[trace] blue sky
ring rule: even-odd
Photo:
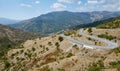
[[[53,11],[61,11],[66,10],[76,12],[81,12],[96,11],[120,11],[120,0],[0,0],[0,17],[2,17],[12,19],[20,20],[32,18],[40,15],[43,14]]]

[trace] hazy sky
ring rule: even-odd
[[[120,0],[0,0],[0,17],[8,18],[12,19],[16,19],[21,20],[30,18],[38,16],[42,14],[43,14],[53,11],[61,11],[66,10],[75,12],[79,12],[94,11],[120,11]]]

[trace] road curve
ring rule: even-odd
[[[78,33],[79,34],[83,36],[91,38],[97,40],[106,44],[108,45],[106,46],[92,46],[94,50],[95,49],[113,49],[117,47],[119,45],[116,43],[102,38],[99,38],[95,36],[88,35],[83,33],[83,29],[80,29]]]
[[[81,42],[80,42],[77,40],[76,40],[69,36],[65,36],[64,34],[60,34],[60,36],[61,36],[67,40],[69,40],[71,43],[76,44],[79,46],[81,46],[88,49],[92,49],[103,50],[107,50],[116,48],[118,45],[117,43],[104,39],[93,36],[86,34],[83,33],[83,29],[81,29],[78,31],[78,35],[79,34],[83,36],[91,38],[102,42],[108,45],[106,46],[101,46],[91,45],[85,44]],[[73,48],[71,48],[71,47],[67,49],[67,51]]]

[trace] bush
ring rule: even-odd
[[[10,67],[10,63],[7,61],[5,61],[5,69],[8,69]]]
[[[104,68],[104,64],[102,60],[100,60],[96,63],[93,63],[93,65],[89,67],[88,71],[100,71]]]
[[[32,51],[35,51],[35,48],[33,46]]]
[[[96,66],[92,66],[87,70],[90,71],[101,71],[101,68]]]
[[[118,53],[120,53],[120,46],[117,48],[113,49],[113,52]]]
[[[49,50],[47,46],[46,49],[47,52]]]
[[[91,27],[90,29],[89,27],[88,32],[91,33],[92,31]]]
[[[72,46],[74,47],[73,48],[77,49],[78,51],[79,49],[79,48],[76,44]]]
[[[63,41],[63,37],[59,36],[58,40],[61,42]]]
[[[58,71],[65,71],[65,69],[62,69],[58,68]]]
[[[51,46],[53,44],[50,42],[48,42],[48,45]]]
[[[65,36],[69,36],[73,34],[76,34],[76,31],[74,30],[70,30],[64,33]]]
[[[93,39],[88,37],[88,38],[86,39],[91,40]]]
[[[58,42],[56,42],[55,45],[57,47],[59,47],[60,46]]]
[[[74,55],[71,53],[70,52],[67,56],[68,58]]]
[[[115,61],[117,62],[112,62],[109,64],[113,67],[111,68],[117,68],[118,71],[120,71],[120,61]]]
[[[101,34],[102,35],[98,35],[98,37],[107,39],[112,40],[117,38],[111,35]]]
[[[23,53],[24,51],[25,50],[20,50],[20,53]]]

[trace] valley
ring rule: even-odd
[[[46,37],[34,39],[35,40],[28,40],[22,44],[23,48],[13,49],[9,50],[6,57],[7,57],[7,61],[5,61],[9,63],[9,65],[7,63],[7,65],[3,63],[2,66],[9,66],[4,69],[0,69],[3,70],[7,70],[14,71],[18,70],[23,71],[95,71],[107,71],[105,70],[112,71],[119,71],[119,64],[116,64],[116,67],[113,66],[112,63],[119,62],[120,56],[119,51],[120,47],[119,47],[120,45],[114,46],[112,47],[114,48],[107,48],[106,50],[106,46],[108,46],[108,43],[104,45],[99,44],[103,42],[99,41],[96,41],[99,39],[95,40],[94,38],[88,39],[88,35],[87,37],[82,34],[87,33],[85,34],[89,34],[91,33],[87,32],[87,27],[86,30],[82,31],[85,33],[80,34],[79,35],[80,30],[72,30],[76,32],[70,34],[69,36],[62,36],[61,34],[57,34]],[[94,34],[98,33],[95,31],[99,31],[101,30],[105,32],[110,31],[108,34],[111,32],[112,33],[116,33],[118,34],[113,34],[114,36],[118,37],[119,31],[119,29],[106,29],[94,29],[93,27],[91,34],[92,32],[92,36],[98,36],[94,35]],[[85,41],[84,40],[88,41],[86,42],[82,42],[86,45],[94,42],[91,47],[97,46],[101,46],[100,48],[100,49],[95,48],[85,48],[85,47],[80,45],[81,43],[79,40]],[[108,40],[107,38],[106,42],[107,41],[120,44],[119,39],[114,39],[118,41],[115,42],[113,38],[113,40]],[[69,39],[67,39],[70,37],[74,39],[75,40]],[[99,34],[102,34],[104,32],[99,32]],[[104,38],[99,38],[99,37],[97,38],[102,39]],[[103,49],[102,50],[101,47],[103,47]],[[0,67],[3,68],[5,67]],[[79,39],[78,41],[78,37]],[[119,48],[116,48],[117,47]]]
[[[112,18],[101,20],[100,21],[96,20],[96,21],[91,23],[90,21],[86,24],[84,24],[84,26],[79,24],[75,26],[71,25],[71,27],[64,28],[63,24],[61,29],[56,27],[57,28],[52,27],[59,26],[62,24],[58,25],[57,24],[54,26],[53,23],[51,28],[54,30],[58,29],[57,30],[56,32],[52,31],[49,32],[51,34],[48,34],[49,29],[48,26],[44,26],[47,24],[43,24],[42,27],[46,29],[46,31],[43,31],[44,35],[42,33],[40,36],[41,31],[38,31],[42,28],[41,27],[41,25],[36,25],[32,23],[28,20],[27,21],[23,21],[21,24],[14,24],[11,26],[15,28],[8,27],[12,25],[5,26],[0,24],[0,55],[1,53],[0,62],[0,71],[120,71],[120,22],[120,18],[118,17],[112,17]],[[22,25],[23,28],[20,31],[20,28],[17,29],[16,25],[19,27]],[[38,30],[34,30],[32,29],[36,26],[40,29]],[[33,25],[29,26],[29,24],[33,24],[35,25],[33,28]],[[37,19],[38,22],[41,19]],[[28,31],[28,26],[30,27],[29,30]],[[69,26],[68,23],[65,25]],[[40,22],[36,24],[41,24]],[[28,22],[24,24],[23,24],[25,22]],[[33,19],[36,20],[36,18]]]

